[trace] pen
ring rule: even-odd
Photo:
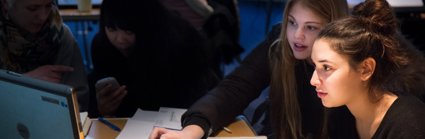
[[[225,127],[223,127],[223,130],[229,133],[230,134],[232,134],[232,132],[229,128]]]
[[[118,132],[122,131],[121,130],[121,129],[112,123],[104,119],[104,117],[99,117],[98,119],[99,121],[107,126],[112,129]]]

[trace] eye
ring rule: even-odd
[[[330,71],[331,69],[331,67],[327,65],[323,65],[323,70],[326,71]]]
[[[133,35],[135,34],[131,31],[125,31],[126,35]]]
[[[313,31],[319,30],[319,28],[314,26],[310,26],[310,25],[306,27],[308,30]]]
[[[289,19],[288,22],[288,24],[293,26],[296,25],[298,25],[291,19]]]

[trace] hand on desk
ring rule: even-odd
[[[180,131],[167,129],[163,128],[155,127],[152,131],[150,136],[149,139],[200,139],[203,137],[204,133],[201,127],[200,127],[196,125],[190,125],[188,126],[187,126]]]
[[[113,116],[116,111],[118,107],[121,103],[123,99],[127,94],[126,86],[124,85],[115,90],[111,90],[112,86],[110,85],[108,85],[102,88],[96,88],[96,96],[98,107],[100,114],[107,117],[108,116]]]
[[[68,72],[72,72],[74,69],[72,67],[61,65],[44,65],[26,73],[23,74],[25,75],[34,78],[47,81],[56,83],[60,83],[62,80],[62,74]]]

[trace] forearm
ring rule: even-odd
[[[207,137],[211,134],[211,125],[209,121],[206,116],[199,112],[190,111],[185,113],[184,114],[182,117],[182,126],[185,128],[189,126],[195,126],[199,127],[202,131],[202,137],[206,138]]]
[[[280,29],[280,25],[277,25],[269,35],[267,39],[258,46],[242,61],[241,65],[237,68],[229,75],[215,88],[196,102],[181,119],[191,121],[192,119],[201,118],[203,122],[198,122],[209,126],[207,128],[203,128],[204,132],[208,133],[209,129],[213,129],[213,131],[217,131],[233,121],[237,115],[241,114],[251,101],[258,97],[261,93],[270,83],[270,71],[268,59],[268,52],[271,45],[279,36]]]
[[[259,46],[245,59],[237,69],[228,76],[215,88],[199,100],[189,109],[187,119],[193,114],[198,114],[203,116],[210,124],[212,131],[217,131],[233,121],[237,115],[241,114],[245,108],[249,105],[249,103],[260,95],[262,90],[267,87],[270,79],[267,57],[268,46]]]
[[[204,130],[199,126],[197,125],[189,125],[185,127],[184,127],[182,131],[185,132],[187,132],[193,135],[191,136],[194,138],[204,138],[202,137],[206,138]]]

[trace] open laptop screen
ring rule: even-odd
[[[77,6],[77,1],[79,0],[57,0],[57,4],[59,7],[60,8],[76,8]],[[92,6],[95,7],[100,7],[101,4],[103,0],[91,0]]]
[[[78,115],[76,113],[78,109],[72,88],[64,85],[56,84],[30,78],[8,71],[0,70],[0,111],[1,115],[0,120],[1,125],[0,128],[1,133],[0,138],[11,139],[24,138],[22,139],[31,138],[36,139],[40,138],[47,139],[76,139],[81,138],[81,133]]]

